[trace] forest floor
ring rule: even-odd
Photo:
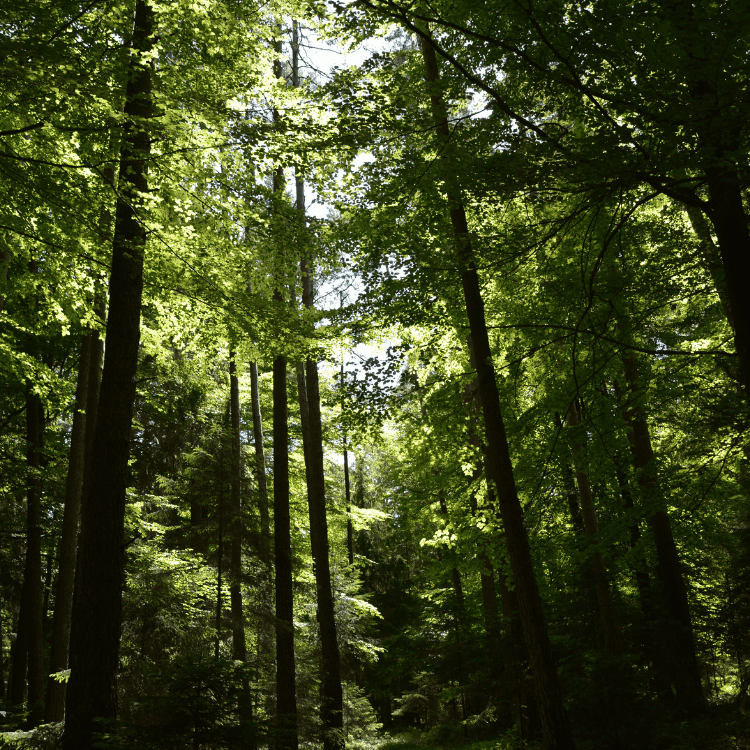
[[[593,733],[586,737],[576,736],[576,750],[750,750],[750,716],[727,704],[713,707],[707,717],[686,721],[665,721],[642,735],[643,727],[639,727],[640,741],[631,736],[630,741],[614,742],[606,727],[598,734]],[[354,741],[351,748],[373,750],[542,750],[541,742],[522,742],[512,730],[499,734],[486,727],[465,729],[461,724],[435,726],[428,730],[408,729],[396,732],[385,732],[373,741]],[[54,724],[41,727],[33,732],[0,732],[0,750],[58,750],[62,724]]]
[[[750,717],[735,708],[726,706],[713,706],[709,716],[704,718],[678,722],[664,722],[647,733],[648,740],[634,740],[618,743],[602,736],[576,737],[576,750],[750,750]],[[522,742],[512,730],[500,736],[466,737],[451,727],[439,726],[427,731],[411,730],[383,735],[376,750],[541,750],[541,742]]]

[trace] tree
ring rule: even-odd
[[[70,659],[71,676],[66,703],[65,749],[92,747],[95,718],[114,718],[116,714],[115,677],[117,668],[121,618],[121,594],[123,582],[124,523],[127,468],[140,334],[140,314],[146,229],[136,211],[148,189],[148,162],[152,146],[147,124],[152,117],[150,53],[153,49],[153,8],[140,0],[136,7],[131,45],[134,52],[130,60],[124,112],[129,119],[124,135],[121,155],[119,195],[115,214],[109,308],[104,363],[92,458],[92,480],[89,494],[83,501],[80,538],[79,575],[73,606]]]

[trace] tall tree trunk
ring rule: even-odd
[[[27,387],[26,406],[27,476],[27,520],[26,555],[15,652],[12,667],[10,689],[10,703],[15,706],[23,703],[25,688],[28,687],[27,699],[29,710],[27,728],[33,728],[41,722],[43,715],[43,633],[42,614],[43,602],[41,548],[41,462],[43,411],[41,400],[32,390],[30,382]]]
[[[60,542],[59,567],[56,586],[49,670],[50,675],[68,669],[72,610],[75,583],[77,574],[78,540],[82,500],[90,485],[93,444],[101,381],[101,370],[103,354],[103,341],[97,329],[89,329],[81,344],[78,378],[77,382],[65,498],[62,533]],[[60,722],[64,717],[66,684],[48,676],[45,709],[45,722]],[[103,325],[106,319],[106,296],[98,279],[94,299],[94,312]],[[104,236],[111,237],[111,212],[104,206],[100,214],[100,227]],[[104,167],[102,175],[105,182],[114,189],[115,171],[113,166]]]
[[[345,497],[347,518],[347,549],[349,566],[353,564],[354,560],[353,527],[351,513],[351,490],[348,451],[348,445],[346,429],[344,427],[343,434],[343,443]],[[343,415],[344,393],[344,365],[342,361],[340,374],[342,394],[342,417]]]
[[[325,490],[323,444],[317,363],[308,358],[305,368],[305,380],[309,418],[306,470],[311,541],[317,594],[317,613],[321,643],[321,684],[322,700],[321,711],[324,731],[323,746],[325,750],[343,747],[343,696],[341,683],[340,664],[330,570]]]
[[[216,602],[215,609],[215,629],[214,658],[218,660],[220,655],[223,610],[224,542],[224,515],[224,440],[222,435],[220,445],[217,488],[218,492],[216,511],[218,539],[217,554]]]
[[[258,500],[261,530],[260,548],[259,552],[261,560],[266,566],[270,566],[271,559],[269,542],[271,537],[270,526],[269,503],[261,412],[260,404],[257,363],[253,361],[250,365],[251,385],[251,400],[254,448],[258,488]]]
[[[574,747],[570,725],[564,707],[541,601],[535,578],[522,510],[516,488],[500,404],[484,312],[484,306],[464,208],[457,186],[448,184],[448,201],[461,269],[461,279],[476,364],[487,445],[486,465],[489,477],[497,489],[499,504],[527,647],[534,677],[544,745],[547,750],[562,750]],[[430,89],[436,132],[445,146],[449,147],[450,133],[445,109],[438,90],[439,76],[433,45],[428,34],[424,33],[421,38],[427,81]],[[448,164],[447,175],[452,171]]]
[[[308,358],[305,363],[305,376],[300,381],[300,406],[303,423],[303,435],[311,543],[317,596],[317,614],[321,644],[321,710],[324,750],[343,748],[343,695],[341,681],[340,663],[330,569],[325,489],[324,458],[318,369],[316,361]],[[309,266],[304,258],[300,262],[302,281],[302,303],[309,310],[313,308],[313,285]],[[297,179],[298,209],[304,209],[301,182]]]
[[[4,641],[3,618],[2,610],[0,607],[0,700],[5,694],[5,689],[6,685],[5,678],[5,656]]]
[[[662,584],[669,614],[669,636],[671,669],[677,693],[677,700],[686,715],[695,715],[705,713],[707,706],[703,694],[692,631],[692,625],[685,583],[677,550],[672,533],[670,520],[665,509],[659,486],[649,429],[642,402],[643,397],[635,358],[630,354],[623,356],[623,365],[630,396],[626,417],[629,423],[628,438],[631,444],[635,465],[638,470],[638,481],[649,516],[648,520],[653,533],[658,562],[658,576]]]
[[[253,360],[250,364],[251,386],[251,401],[254,449],[258,489],[258,506],[260,518],[260,532],[258,546],[258,551],[263,567],[259,584],[262,610],[262,616],[259,624],[258,643],[259,670],[269,673],[272,669],[273,649],[273,629],[271,624],[272,604],[272,560],[268,489],[259,392],[257,364]],[[270,713],[271,709],[270,703],[267,708]]]
[[[273,494],[274,514],[274,553],[276,617],[275,622],[276,648],[276,691],[277,707],[276,750],[298,750],[299,743],[297,721],[296,687],[293,612],[293,577],[291,547],[289,460],[288,451],[289,443],[287,389],[287,360],[283,354],[277,354],[273,363],[273,410],[274,478]],[[277,272],[278,276],[274,299],[281,315],[284,298],[281,289],[283,285],[284,252],[279,242]],[[282,77],[280,27],[277,26],[277,40],[273,43],[278,56],[274,63],[274,73],[277,78]],[[273,189],[275,196],[283,195],[284,171],[279,167],[273,174]],[[274,110],[274,123],[278,122],[278,112]]]
[[[293,617],[293,589],[290,526],[290,505],[287,396],[286,388],[287,372],[286,358],[279,354],[273,361],[273,385],[274,477],[273,482],[276,624],[276,672],[277,716],[279,723],[277,729],[276,750],[297,750],[298,746]],[[281,295],[276,293],[277,303],[282,304]]]
[[[586,469],[585,438],[580,429],[575,429],[579,424],[580,418],[577,402],[573,401],[568,411],[568,421],[574,432],[571,439],[573,459],[581,504],[581,513],[585,530],[590,544],[595,546],[600,543],[598,523],[592,489]],[[610,584],[603,555],[600,551],[596,550],[591,555],[594,583],[606,648],[614,653],[618,653],[623,649],[619,626],[616,617]]]
[[[69,457],[62,530],[59,552],[59,565],[55,595],[55,605],[49,669],[50,675],[67,669],[76,557],[84,465],[89,377],[91,373],[91,355],[93,339],[99,337],[95,331],[89,331],[82,339],[81,344]],[[48,676],[45,710],[45,722],[63,721],[65,684]]]
[[[146,227],[137,219],[136,209],[148,187],[147,171],[151,148],[147,122],[152,115],[150,53],[152,49],[153,10],[147,2],[137,0],[130,59],[124,112],[127,119],[121,152],[119,196],[117,201],[110,282],[110,309],[107,323],[106,348],[94,445],[90,491],[83,502],[80,538],[80,571],[74,596],[71,639],[71,674],[66,697],[66,725],[62,743],[65,750],[89,750],[92,744],[95,717],[115,718],[117,707],[115,684],[121,627],[124,544],[123,533],[130,440],[140,333],[140,319]]]
[[[236,354],[233,350],[230,354],[230,406],[231,428],[230,473],[230,601],[233,637],[232,657],[235,662],[246,663],[247,654],[241,582],[242,576],[242,518],[241,495],[241,447],[239,387],[236,368]],[[240,722],[248,722],[251,718],[251,706],[249,680],[243,676],[241,693],[238,708]]]

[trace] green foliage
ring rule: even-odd
[[[397,4],[373,0],[325,9],[317,3],[153,2],[160,31],[153,62],[157,112],[149,193],[138,217],[149,230],[128,497],[119,696],[123,721],[106,728],[107,742],[124,747],[233,746],[264,739],[273,710],[272,575],[265,562],[247,364],[257,360],[269,487],[273,452],[290,452],[300,732],[303,744],[319,734],[319,650],[299,414],[293,375],[288,379],[290,445],[277,445],[272,434],[269,366],[274,357],[330,359],[331,371],[321,368],[332,578],[345,685],[345,730],[351,750],[447,747],[493,750],[519,745],[504,729],[516,721],[507,689],[516,640],[499,580],[514,588],[508,558],[483,465],[483,426],[467,343],[460,260],[450,224],[447,185],[459,185],[477,265],[513,470],[567,706],[581,747],[693,748],[745,740],[748,730],[735,709],[747,703],[750,684],[750,555],[747,399],[741,388],[716,225],[715,173],[732,174],[746,215],[750,129],[747,67],[750,14],[743,3],[561,2]],[[123,116],[121,107],[132,4],[31,3],[23,0],[0,10],[0,505],[2,624],[15,622],[21,592],[24,529],[26,389],[39,393],[45,407],[43,544],[50,561],[49,608],[53,612],[55,543],[60,530],[80,337],[100,327],[93,305],[106,288]],[[662,611],[657,554],[648,519],[666,510],[684,573],[704,694],[720,707],[707,719],[680,725],[657,679],[653,645],[665,637],[649,617],[640,585],[645,575]],[[225,516],[228,497],[228,352],[235,351],[242,408],[242,600],[246,614],[247,666],[232,665]],[[275,42],[297,16],[350,46],[378,36],[380,51],[319,81],[288,87],[287,42],[274,75]],[[602,553],[625,648],[615,656],[605,650],[591,571],[594,550]],[[577,458],[593,489],[599,531],[594,545],[576,525],[573,447],[580,442]],[[631,460],[632,408],[639,407],[648,422],[656,490]],[[387,341],[388,350],[364,364],[364,375],[337,385],[339,357],[356,343]],[[291,204],[291,167],[332,211],[327,219],[304,218]],[[493,677],[483,573],[495,591],[502,679]],[[418,41],[429,24],[441,67],[441,82],[427,91]],[[351,277],[362,292],[341,311],[324,310],[327,284]],[[301,310],[299,258],[311,262],[321,310]],[[244,677],[252,685],[256,724],[238,724],[237,696]],[[354,461],[351,508],[347,509],[340,460],[343,432]],[[436,137],[430,94],[445,102],[451,136],[447,144]],[[381,727],[429,726],[429,730],[378,739]],[[353,522],[355,564],[347,565],[347,521]],[[38,729],[22,742],[46,742],[58,729]],[[626,356],[638,371],[638,393],[629,389]],[[572,403],[582,411],[578,429],[565,422]]]
[[[44,724],[30,731],[20,731],[9,733],[0,733],[0,748],[4,750],[12,748],[23,748],[27,750],[58,750],[61,746],[61,741],[64,724],[62,723]]]
[[[131,721],[115,729],[113,734],[106,737],[107,746],[149,748],[182,747],[188,742],[201,746],[231,748],[242,747],[257,737],[260,729],[256,723],[236,724],[236,702],[242,689],[242,681],[250,676],[249,668],[245,665],[199,656],[188,655],[175,658],[168,666],[146,674],[146,690],[129,707]]]

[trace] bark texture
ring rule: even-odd
[[[62,743],[65,750],[89,750],[92,745],[96,717],[115,718],[117,706],[115,687],[122,613],[121,595],[123,579],[125,497],[138,353],[146,228],[136,217],[136,210],[148,188],[148,162],[152,148],[147,124],[152,115],[150,63],[142,60],[152,50],[153,11],[148,3],[139,0],[136,5],[131,47],[140,54],[130,55],[125,108],[126,121],[121,152],[119,195],[116,208],[110,288],[110,305],[106,336],[107,342],[95,434],[90,487],[83,502],[80,539],[79,574],[74,595],[71,640],[71,675],[66,696],[66,725]]]

